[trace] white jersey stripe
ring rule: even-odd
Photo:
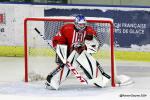
[[[76,32],[76,35],[74,43],[75,42],[79,41],[77,40],[78,38],[78,32]]]
[[[83,42],[86,34],[86,31],[84,31],[84,34],[82,40]]]
[[[76,41],[74,40],[76,35],[75,29],[73,33],[72,44]]]

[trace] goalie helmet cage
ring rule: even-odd
[[[25,82],[31,81],[29,79],[29,77],[35,80],[38,80],[38,78],[42,78],[44,77],[39,75],[43,73],[41,73],[44,69],[48,72],[44,72],[45,76],[51,71],[51,67],[55,67],[52,69],[56,68],[57,65],[50,65],[50,63],[55,63],[55,61],[50,61],[52,60],[51,58],[55,59],[54,52],[51,48],[47,46],[47,44],[51,44],[51,41],[52,37],[56,35],[56,34],[59,30],[61,26],[67,23],[71,23],[74,22],[74,18],[72,17],[55,17],[33,18],[25,18],[24,23],[24,51],[25,77]],[[101,64],[103,68],[103,62],[102,64],[103,58],[106,59],[109,53],[109,55],[110,55],[106,61],[109,59],[109,63],[110,63],[109,67],[111,67],[110,69],[111,79],[111,83],[112,87],[115,87],[115,83],[116,69],[114,63],[114,31],[113,20],[109,18],[104,18],[90,17],[86,17],[88,25],[92,26],[96,31],[97,33],[97,37],[100,44],[100,54],[98,54],[100,60],[100,64]],[[32,75],[36,70],[36,76]],[[108,46],[109,44],[109,50],[105,50]],[[48,62],[49,64],[44,65],[46,61],[46,63]],[[104,61],[104,65],[108,63]],[[47,68],[43,68],[47,66],[50,66]],[[38,33],[42,34],[41,37]],[[38,55],[43,56],[41,57],[38,56]],[[44,55],[45,58],[43,58]],[[35,62],[32,61],[35,60]],[[103,49],[104,46],[104,50]],[[102,56],[101,54],[102,52]],[[48,57],[48,61],[47,59]],[[38,69],[39,67],[39,71]]]

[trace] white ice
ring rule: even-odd
[[[150,63],[136,62],[126,62],[122,61],[116,62],[117,67],[118,71],[118,74],[124,74],[130,76],[134,83],[127,86],[116,87],[112,88],[114,87],[99,88],[91,86],[80,85],[80,83],[76,80],[75,79],[67,80],[63,83],[59,90],[51,90],[45,89],[44,82],[45,81],[34,82],[30,83],[26,83],[22,81],[23,77],[23,58],[3,57],[1,57],[0,60],[0,100],[73,100],[77,99],[94,100],[150,100]],[[120,97],[122,96],[120,95],[126,95],[124,96]]]

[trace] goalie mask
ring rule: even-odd
[[[86,21],[85,17],[82,15],[77,15],[75,18],[75,26],[77,30],[81,31],[85,29],[86,27],[87,22]]]

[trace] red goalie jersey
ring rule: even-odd
[[[80,45],[83,46],[81,45],[85,43],[83,42],[87,39],[88,40],[92,40],[93,37],[96,36],[96,33],[94,29],[90,26],[86,26],[86,28],[82,31],[77,30],[74,24],[67,24],[63,26],[57,34],[57,35],[53,37],[53,47],[55,48],[57,44],[66,44],[68,46],[68,50],[72,49],[72,47]]]

